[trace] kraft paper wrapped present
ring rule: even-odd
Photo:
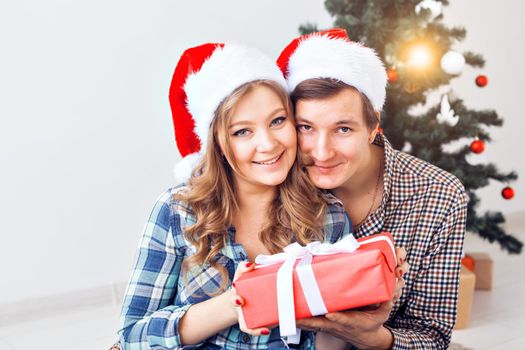
[[[235,283],[235,289],[244,299],[242,310],[248,329],[279,324],[282,336],[293,336],[295,332],[295,320],[387,301],[392,299],[396,281],[395,268],[397,264],[392,236],[388,233],[382,233],[356,240],[351,234],[335,244],[313,242],[304,247],[296,243],[286,247],[283,253],[267,256],[258,256],[256,260],[256,269],[241,276]]]
[[[473,261],[472,268],[469,270],[473,271],[476,276],[475,290],[492,290],[493,274],[493,261],[488,253],[478,252],[479,253],[470,252],[472,253],[467,253],[466,257],[470,257]]]
[[[462,266],[460,271],[459,278],[458,300],[457,305],[457,312],[456,321],[454,329],[462,329],[467,327],[469,323],[471,310],[473,301],[473,298],[476,281],[476,275],[466,267]]]

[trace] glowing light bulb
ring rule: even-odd
[[[422,69],[427,67],[431,63],[432,59],[432,54],[430,49],[427,45],[423,44],[416,44],[410,48],[408,54],[408,59],[407,64],[415,68]]]

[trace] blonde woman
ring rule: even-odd
[[[292,242],[304,244],[314,240],[334,242],[350,232],[350,223],[340,202],[319,192],[310,182],[297,157],[297,141],[294,121],[285,81],[276,65],[257,51],[234,45],[220,44],[205,44],[185,51],[177,65],[170,90],[170,102],[172,107],[177,145],[183,159],[176,167],[176,173],[188,184],[170,189],[160,196],[145,227],[136,262],[125,296],[121,317],[120,342],[123,349],[172,349],[179,348],[220,349],[262,349],[284,347],[277,328],[246,329],[239,311],[242,300],[231,286],[237,275],[254,268],[252,262],[257,255],[276,253]],[[303,332],[300,344],[289,347],[304,349],[314,349],[314,332]]]

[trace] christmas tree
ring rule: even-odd
[[[442,6],[448,5],[448,1],[418,0],[325,0],[325,7],[334,19],[334,27],[345,28],[354,42],[358,41],[375,50],[385,63],[388,75],[387,102],[381,116],[381,126],[385,135],[396,149],[402,149],[457,176],[464,185],[469,198],[467,224],[467,231],[476,233],[491,242],[497,241],[502,248],[511,253],[521,253],[522,243],[503,229],[504,217],[501,212],[478,213],[476,209],[480,200],[475,191],[489,184],[489,178],[505,184],[517,178],[516,172],[501,173],[494,164],[481,164],[476,159],[490,139],[487,127],[501,126],[503,121],[494,110],[475,110],[467,108],[461,100],[450,93],[444,95],[437,105],[418,109],[424,112],[415,112],[417,106],[426,105],[428,94],[448,84],[450,80],[460,74],[465,64],[479,68],[484,67],[484,60],[481,55],[471,52],[457,52],[453,50],[454,44],[464,39],[466,34],[465,28],[447,27],[443,22]],[[298,29],[304,34],[319,30],[315,24],[305,24]],[[488,78],[480,74],[474,82],[481,88],[488,84]],[[502,198],[509,199],[514,196],[513,188],[507,186],[502,191]],[[466,141],[474,140],[469,144],[457,147],[446,147]]]

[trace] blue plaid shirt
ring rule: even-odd
[[[159,197],[145,226],[135,266],[126,291],[123,303],[119,333],[121,345],[125,350],[154,349],[170,349],[183,348],[179,334],[179,323],[184,314],[192,305],[210,298],[209,293],[216,292],[221,282],[221,277],[218,271],[208,266],[197,265],[190,267],[186,274],[185,278],[181,278],[181,265],[185,257],[195,254],[196,248],[184,239],[183,228],[195,224],[195,218],[190,207],[172,197],[181,187],[168,190]],[[274,329],[269,336],[252,336],[241,331],[238,325],[234,325],[196,345],[184,346],[184,349],[202,348],[207,349],[217,349],[222,348],[235,350],[254,349],[263,349],[279,346],[276,342],[278,329]],[[325,219],[325,241],[333,243],[351,232],[351,224],[342,204],[334,196],[328,199],[328,212]],[[247,255],[243,247],[234,240],[235,230],[230,227],[227,245],[222,250],[218,261],[225,266],[231,280],[239,263],[247,260]],[[314,335],[310,332],[303,332],[300,349],[314,349]]]

